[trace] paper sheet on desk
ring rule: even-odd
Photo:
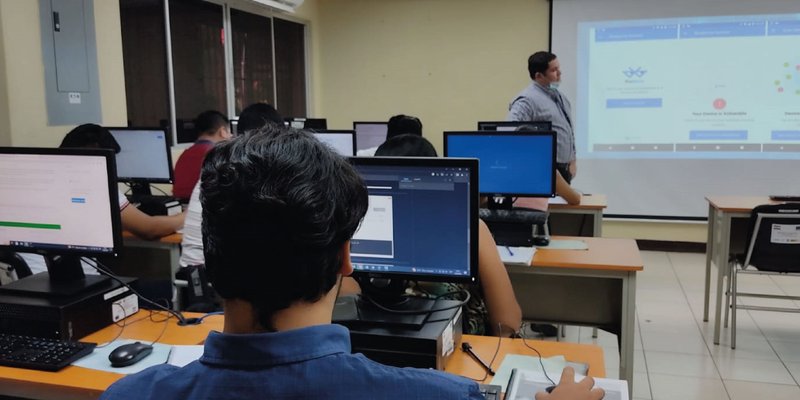
[[[498,252],[504,264],[511,264],[530,265],[532,259],[537,248],[529,247],[519,247],[501,246],[497,246]]]
[[[165,363],[169,355],[172,346],[158,343],[153,344],[153,349],[152,353],[141,360],[137,363],[130,366],[118,368],[111,367],[108,357],[112,351],[121,345],[136,342],[137,340],[124,339],[122,340],[116,340],[110,344],[104,347],[95,349],[92,354],[79,360],[74,362],[72,365],[109,372],[124,374],[131,374],[139,372],[151,366]],[[149,341],[141,341],[149,344]]]
[[[503,391],[505,391],[513,369],[537,371],[541,373],[542,369],[538,357],[512,354],[505,356],[491,383],[493,385],[499,385],[503,387]],[[547,358],[542,358],[542,362],[549,376],[555,381],[560,377],[563,370],[567,363],[564,356],[554,356]]]
[[[538,371],[517,369],[514,379],[515,382],[506,394],[506,400],[521,400],[534,399],[535,393],[543,391],[548,387],[552,385],[545,375]],[[605,393],[603,400],[629,400],[628,386],[626,381],[613,379],[599,378],[594,378],[595,386],[604,389]],[[575,381],[581,381],[586,376],[575,374]],[[549,376],[555,381],[560,380],[560,374],[555,377]]]
[[[549,198],[548,200],[548,204],[563,204],[565,205],[569,203],[562,197],[560,196],[556,196],[552,198]]]

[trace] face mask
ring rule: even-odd
[[[560,82],[552,82],[550,83],[549,84],[549,88],[554,91],[557,90],[560,84]]]

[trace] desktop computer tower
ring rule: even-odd
[[[334,322],[349,327],[353,353],[361,353],[372,360],[383,364],[401,367],[432,368],[444,371],[446,362],[460,344],[462,333],[462,307],[432,312],[426,322],[419,328],[395,325],[377,325],[360,321],[356,315],[347,316],[349,304],[341,304],[337,299],[337,308],[334,312]],[[433,307],[437,310],[455,306],[460,302],[451,300],[439,300]]]
[[[67,296],[37,295],[25,294],[0,287],[0,333],[6,333],[67,340],[77,340],[126,317],[138,311],[138,297],[127,288],[115,281],[109,280],[76,295]],[[130,285],[136,278],[120,278]]]

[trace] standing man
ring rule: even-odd
[[[528,71],[533,82],[516,96],[509,106],[509,110],[506,120],[511,121],[551,121],[553,129],[557,135],[557,169],[569,184],[577,172],[575,140],[571,115],[571,105],[564,95],[557,90],[561,79],[560,64],[555,54],[549,52],[541,51],[535,53],[528,58]]]

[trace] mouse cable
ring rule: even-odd
[[[524,328],[519,330],[520,337],[521,337],[524,345],[535,352],[538,356],[539,363],[542,369],[542,371],[545,376],[553,385],[557,385],[548,375],[543,362],[541,353],[535,348],[529,345],[526,340],[526,336]]]
[[[122,280],[108,269],[109,268],[99,261],[91,259],[87,257],[81,257],[81,259],[94,268],[102,274],[107,276],[121,284],[144,301],[144,302],[169,313],[178,319],[178,325],[182,326],[187,325],[193,325],[198,324],[199,318],[186,318],[178,311],[173,310],[149,299],[142,295],[130,285]]]

